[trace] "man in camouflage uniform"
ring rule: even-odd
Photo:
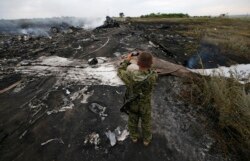
[[[152,54],[145,52],[141,52],[138,57],[137,65],[139,66],[139,70],[132,71],[128,71],[127,68],[130,64],[130,59],[131,61],[132,54],[128,55],[127,59],[122,62],[118,70],[118,76],[123,80],[127,87],[127,90],[124,98],[128,99],[132,98],[129,104],[129,115],[128,126],[130,134],[131,139],[135,144],[137,142],[139,137],[138,128],[139,119],[141,119],[141,126],[142,128],[143,142],[146,147],[150,142],[152,138],[152,134],[151,130],[152,126],[151,111],[151,96],[152,90],[157,78],[157,73],[151,70],[152,58]]]

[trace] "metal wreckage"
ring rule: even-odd
[[[0,34],[0,116],[0,160],[8,161],[13,160],[102,160],[137,160],[150,161],[173,160],[179,161],[188,160],[199,160],[203,161],[226,160],[221,152],[214,149],[215,139],[205,131],[205,120],[199,119],[198,109],[192,105],[181,100],[177,97],[185,86],[182,82],[183,78],[190,77],[194,75],[182,65],[187,58],[178,46],[184,43],[191,43],[196,40],[190,37],[185,37],[170,34],[177,28],[184,28],[180,25],[164,24],[125,23],[121,24],[108,17],[103,25],[93,30],[86,30],[82,28],[68,25],[51,26],[50,30],[42,35],[22,34],[12,34],[4,33]],[[127,116],[119,111],[123,104],[125,87],[122,81],[118,78],[116,70],[121,56],[137,49],[151,51],[154,55],[154,67],[164,76],[160,77],[154,91],[152,100],[153,104],[153,139],[151,147],[145,148],[141,145],[134,145],[127,138],[129,134],[126,126]],[[170,50],[165,45],[172,41],[170,47],[176,42],[177,47]],[[164,34],[165,43],[162,43]]]

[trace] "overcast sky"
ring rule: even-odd
[[[228,13],[231,15],[242,14],[246,14],[250,13],[250,0],[0,0],[0,18],[8,19],[25,18],[37,18],[52,17],[65,16],[88,17],[102,17],[106,15],[114,16],[118,16],[120,12],[124,12],[125,16],[137,16],[154,12],[169,13],[187,13],[190,15],[217,15],[223,13]]]

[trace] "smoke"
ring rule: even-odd
[[[21,29],[17,30],[17,34],[29,35],[38,36],[44,36],[49,37],[49,29],[41,28],[29,28],[25,29]]]
[[[203,68],[207,69],[212,68],[216,68],[219,66],[228,66],[229,59],[222,55],[221,52],[217,46],[209,44],[201,44],[201,46],[197,53],[190,57],[188,61],[187,62],[186,66],[191,69],[198,69]]]
[[[82,28],[87,29],[93,29],[103,24],[104,20],[104,18],[93,18],[89,19],[85,18],[67,17],[61,17],[59,18],[51,18],[27,19],[7,20],[0,20],[0,34],[13,34],[22,35],[43,36],[48,36],[51,32],[51,28],[54,27],[58,28],[60,31],[64,31],[68,29],[73,26],[74,27]]]
[[[93,29],[99,26],[103,25],[103,23],[105,20],[105,19],[103,16],[102,18],[98,18],[88,19],[85,20],[84,28],[87,29]]]

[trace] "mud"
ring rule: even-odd
[[[171,76],[160,77],[153,93],[153,140],[149,147],[145,147],[140,143],[135,145],[128,139],[118,141],[115,146],[110,146],[110,141],[105,132],[114,131],[117,127],[126,128],[127,118],[125,114],[120,113],[125,87],[116,75],[116,69],[112,61],[118,59],[117,57],[137,48],[150,51],[159,58],[180,64],[184,64],[191,56],[183,54],[182,43],[190,43],[196,40],[192,38],[174,34],[174,29],[185,30],[185,26],[174,24],[137,24],[122,25],[118,28],[101,28],[91,31],[82,29],[71,31],[59,32],[49,36],[35,37],[20,40],[17,36],[0,34],[0,57],[1,69],[0,86],[2,90],[21,79],[21,84],[10,90],[0,95],[0,160],[8,161],[13,160],[18,161],[39,160],[105,160],[114,161],[119,160],[168,161],[191,161],[196,160],[207,161],[240,160],[240,156],[233,154],[225,156],[222,150],[218,149],[216,145],[217,141],[209,133],[210,129],[206,127],[206,118],[198,113],[198,108],[193,106],[186,102],[182,101],[178,97],[183,88],[187,88],[182,82],[182,78]],[[105,108],[105,118],[90,109],[92,104],[97,104]],[[95,65],[88,64],[88,59],[97,57],[99,62]]]

